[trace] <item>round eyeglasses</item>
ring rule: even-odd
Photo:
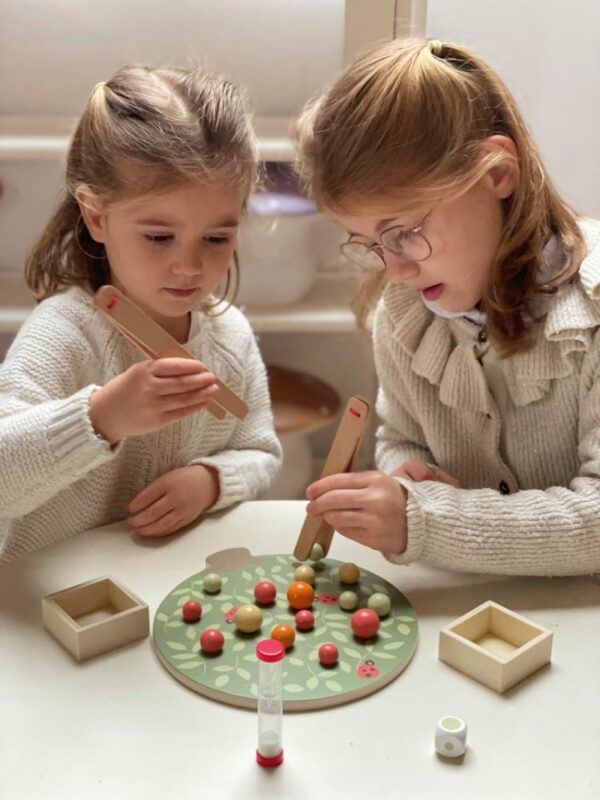
[[[431,257],[432,249],[430,243],[421,231],[431,213],[431,209],[416,227],[410,228],[398,225],[386,229],[379,235],[379,241],[373,244],[367,244],[355,236],[351,236],[349,240],[340,246],[340,250],[347,259],[364,269],[371,272],[381,272],[385,270],[385,250],[409,261],[423,261]]]

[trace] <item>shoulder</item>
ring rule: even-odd
[[[84,290],[77,287],[72,287],[66,290],[46,299],[39,303],[25,322],[21,330],[25,333],[33,331],[43,331],[49,328],[55,333],[58,329],[62,333],[69,331],[75,336],[78,331],[82,333],[89,330],[89,326],[96,314],[91,296]]]

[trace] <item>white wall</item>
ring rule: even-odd
[[[0,25],[0,115],[78,115],[95,83],[108,79],[123,63],[182,64],[197,58],[247,85],[258,116],[287,116],[297,113],[310,95],[317,92],[342,65],[344,0],[136,0],[1,0]]]
[[[566,200],[582,213],[600,218],[600,38],[600,3],[593,0],[496,0],[428,0],[427,36],[469,45],[496,69],[517,100],[533,134],[551,176]]]

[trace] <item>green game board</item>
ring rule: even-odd
[[[257,641],[269,637],[273,626],[284,623],[294,626],[294,612],[288,605],[286,594],[298,562],[293,556],[283,555],[252,556],[247,550],[233,549],[216,554],[207,560],[208,567],[178,584],[162,601],[154,617],[153,638],[159,660],[175,678],[198,693],[232,705],[256,709],[258,661],[255,652]],[[284,666],[284,710],[306,710],[342,704],[375,692],[395,678],[408,664],[416,648],[418,626],[415,612],[405,596],[389,582],[362,568],[358,584],[351,586],[341,584],[336,573],[342,562],[325,559],[312,565],[316,572],[314,612],[316,624],[311,632],[296,631],[295,645],[287,651]],[[351,611],[342,610],[337,600],[340,593],[349,589],[356,592],[359,598],[358,608],[366,607],[369,595],[376,591],[387,592],[393,605],[389,614],[382,619],[379,632],[374,639],[365,641],[354,636],[350,626]],[[270,606],[260,606],[264,617],[261,629],[256,634],[242,634],[228,620],[237,606],[254,602],[253,588],[260,580],[271,580],[278,588],[276,602]],[[206,655],[199,648],[200,633],[208,627],[220,629],[225,638],[225,647],[220,655]],[[340,657],[336,667],[323,667],[318,661],[318,649],[325,641],[337,645]],[[181,607],[188,599],[197,599],[203,606],[202,619],[196,623],[187,623],[182,620]],[[223,586],[218,594],[203,593],[202,576],[216,570],[223,577]]]

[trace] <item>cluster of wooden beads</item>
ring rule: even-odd
[[[203,651],[208,654],[215,654],[222,651],[224,644],[224,636],[218,629],[210,628],[202,632],[200,639],[200,646]],[[187,600],[182,607],[182,615],[184,620],[189,623],[194,623],[200,621],[202,614],[202,606],[197,600]],[[222,585],[222,579],[217,573],[208,573],[203,580],[203,588],[206,593],[214,594],[220,592]]]

